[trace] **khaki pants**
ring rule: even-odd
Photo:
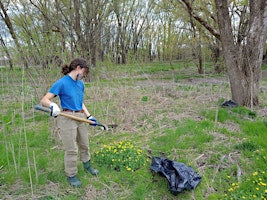
[[[85,122],[81,122],[62,116],[58,116],[58,122],[59,132],[63,145],[65,152],[64,160],[65,172],[68,177],[72,177],[78,173],[77,165],[78,155],[78,149],[80,152],[80,159],[82,162],[86,162],[90,160],[89,145],[87,129],[86,123]],[[78,117],[86,118],[84,117],[86,116],[82,113],[76,113],[66,112],[67,114],[74,115]]]

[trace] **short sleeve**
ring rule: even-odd
[[[63,85],[61,80],[59,80],[55,82],[49,90],[49,92],[55,95],[60,95],[60,91],[62,90]]]

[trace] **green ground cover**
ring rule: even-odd
[[[224,108],[220,106],[223,101],[230,99],[229,82],[224,74],[217,75],[211,74],[198,75],[194,66],[184,68],[182,64],[177,63],[170,65],[162,63],[153,64],[119,66],[105,65],[91,70],[92,81],[86,83],[85,103],[90,111],[100,122],[108,124],[118,124],[116,128],[106,131],[88,125],[88,136],[93,165],[100,170],[99,176],[94,177],[85,173],[81,163],[79,163],[79,177],[83,184],[81,188],[75,189],[68,185],[63,169],[63,161],[64,151],[57,133],[56,124],[56,119],[49,117],[47,113],[34,110],[33,106],[39,103],[40,99],[55,80],[60,77],[58,69],[44,69],[31,68],[27,71],[17,68],[13,71],[1,67],[1,90],[0,94],[2,100],[0,118],[1,125],[0,136],[0,199],[138,199],[206,199],[267,199],[266,155],[267,147],[266,91],[264,91],[267,80],[263,78],[262,85],[263,89],[260,95],[260,105],[252,111],[245,107],[229,108]],[[166,179],[151,172],[150,168],[152,156],[162,156],[185,164],[194,168],[197,173],[201,175],[202,180],[195,190],[185,191],[175,196],[169,192]]]

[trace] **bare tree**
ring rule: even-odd
[[[227,1],[221,0],[215,0],[217,11],[217,15],[220,32],[220,37],[222,44],[224,58],[227,68],[231,87],[232,97],[238,104],[253,107],[253,105],[258,105],[259,101],[258,97],[259,91],[260,76],[263,53],[267,32],[267,4],[266,0],[250,0],[249,3],[249,18],[248,33],[242,36],[242,42],[235,43],[231,26],[231,19],[229,15],[228,5]]]
[[[104,48],[109,46],[108,42],[110,41],[106,40],[106,43],[104,43],[104,39],[102,39],[107,37],[106,33],[108,28],[106,19],[109,15],[111,11],[111,5],[109,1],[110,0],[90,0],[88,4],[86,4],[86,13],[88,14],[86,17],[86,26],[84,27],[87,27],[85,32],[87,33],[85,36],[88,42],[88,46],[90,47],[89,51],[91,59],[92,66],[96,66],[99,59],[102,61],[104,60]]]
[[[246,21],[243,13],[240,22],[243,23],[237,31],[232,28],[235,21],[231,18],[234,14],[229,12],[230,3],[225,0],[215,0],[217,16],[217,22],[219,30],[212,26],[206,21],[203,18],[193,7],[192,2],[188,0],[180,0],[190,13],[192,14],[193,18],[201,24],[213,35],[221,42],[223,56],[230,82],[232,98],[235,101],[239,104],[253,108],[253,106],[259,104],[259,98],[258,100],[261,67],[263,55],[264,46],[267,34],[267,4],[266,0],[249,0],[249,6],[248,4],[249,11],[246,16],[248,21]],[[242,11],[244,14],[244,7]],[[237,15],[233,16],[237,18]]]
[[[53,64],[60,65],[62,62],[60,53],[63,51],[64,47],[60,48],[59,45],[60,44],[59,39],[65,33],[61,30],[60,23],[58,22],[61,18],[58,14],[58,0],[53,4],[49,1],[44,1],[40,0],[36,1],[29,0],[30,4],[23,2],[25,1],[20,1],[19,7],[23,7],[23,10],[31,9],[26,16],[24,15],[20,15],[20,21],[22,21],[20,27],[22,27],[24,32],[27,34],[28,38],[24,39],[27,41],[28,46],[32,46],[35,48],[29,51],[29,55],[35,60],[35,64],[41,63],[44,68],[48,67],[49,64]],[[38,23],[37,22],[38,26],[33,26],[36,22],[36,18],[42,19],[42,23]]]
[[[7,8],[5,8],[5,7],[1,0],[0,1],[0,7],[2,12],[0,12],[0,15],[1,17],[4,21],[6,25],[7,26],[9,31],[20,54],[22,60],[25,67],[26,68],[28,68],[28,63],[26,58],[25,57],[20,44],[18,41],[17,36],[14,30],[13,25],[7,12]]]
[[[117,28],[116,26],[115,38],[113,43],[115,48],[115,58],[117,63],[127,64],[127,56],[129,52],[131,52],[135,60],[138,59],[138,50],[143,50],[142,39],[147,26],[148,15],[153,7],[153,1],[133,0],[128,0],[122,1],[116,0],[112,0],[112,8],[113,12],[111,13],[115,16]]]

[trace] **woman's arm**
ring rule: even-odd
[[[51,101],[51,99],[55,97],[55,95],[49,92],[40,100],[42,101],[40,101],[43,106],[50,107],[50,104],[54,102]]]
[[[82,110],[83,108],[84,114],[85,114],[87,118],[91,115],[84,104],[83,102],[82,106]]]

